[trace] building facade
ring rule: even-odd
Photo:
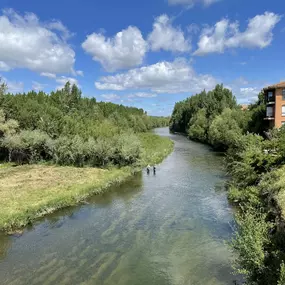
[[[264,90],[265,97],[266,103],[266,116],[265,120],[268,121],[268,127],[271,128],[275,127],[278,128],[285,124],[285,82],[280,82],[280,83],[266,87]]]

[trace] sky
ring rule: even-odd
[[[10,92],[25,92],[32,90],[49,92],[62,87],[68,81],[76,84],[81,88],[83,96],[94,97],[98,100],[142,108],[152,115],[170,115],[175,103],[204,90],[211,90],[218,84],[222,83],[233,92],[240,104],[253,103],[262,87],[285,80],[285,0],[119,0],[51,0],[47,1],[29,0],[0,0],[0,76],[7,84]]]

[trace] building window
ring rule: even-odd
[[[283,105],[282,108],[282,116],[285,116],[285,105]]]
[[[282,127],[283,126],[285,125],[285,121],[280,122],[282,123]]]
[[[273,100],[273,92],[271,91],[269,92],[268,93],[268,102],[274,101]]]
[[[282,92],[282,100],[285,100],[285,89],[283,89]]]
[[[268,106],[266,112],[266,116],[269,117],[273,117],[273,107],[272,106]],[[284,107],[284,112],[285,110],[285,105]],[[283,108],[282,106],[282,110],[283,112]]]

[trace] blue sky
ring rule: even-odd
[[[143,108],[153,115],[170,115],[174,103],[203,90],[211,90],[218,82],[233,90],[240,104],[252,102],[262,87],[285,79],[285,21],[284,17],[285,1],[279,0],[149,0],[71,0],[44,1],[28,0],[0,0],[0,76],[6,81],[11,92],[27,91],[31,89],[49,91],[59,88],[68,80],[79,85],[84,96],[93,97],[100,101],[106,101]]]

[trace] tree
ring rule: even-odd
[[[189,126],[188,134],[191,139],[197,140],[202,142],[206,142],[207,140],[208,122],[206,116],[206,111],[205,109],[201,109],[192,117],[190,121]]]
[[[228,108],[227,108],[221,113],[223,114],[219,115],[215,118],[210,126],[209,131],[209,140],[212,145],[217,149],[226,150],[229,146],[237,144],[237,143],[242,135],[242,130],[237,122],[234,117],[232,112],[235,112]]]
[[[6,135],[11,135],[15,133],[19,126],[18,122],[17,121],[12,119],[6,120],[4,111],[0,109],[0,138]]]

